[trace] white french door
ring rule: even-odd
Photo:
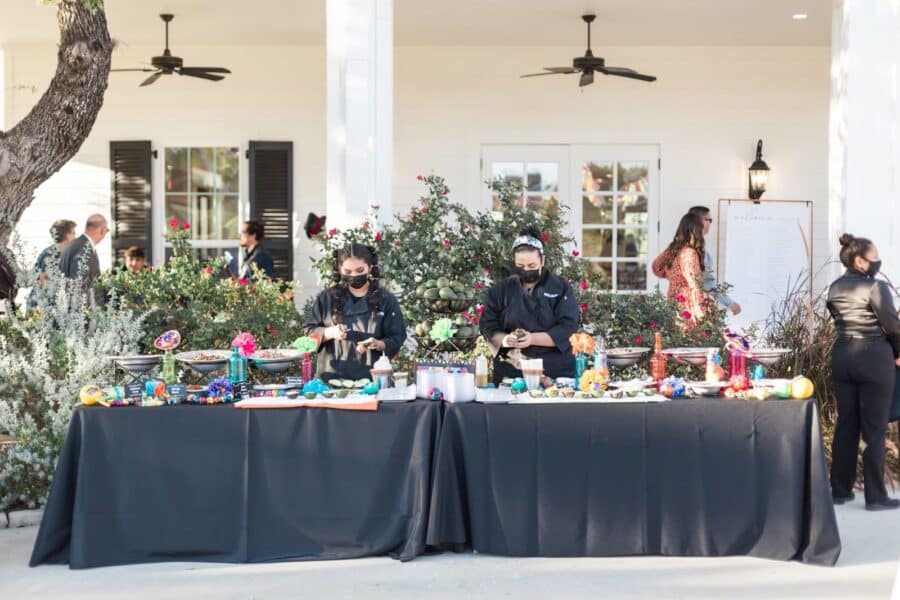
[[[568,234],[575,239],[583,256],[605,275],[609,291],[623,293],[643,292],[656,286],[657,282],[650,271],[649,264],[659,251],[659,147],[655,145],[486,145],[482,147],[482,180],[502,177],[523,183],[525,190],[520,200],[522,208],[538,206],[547,202],[557,202],[570,207]],[[485,188],[483,206],[490,206],[495,200]]]

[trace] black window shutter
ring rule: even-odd
[[[249,181],[250,219],[262,221],[265,229],[265,248],[272,254],[275,270],[275,277],[287,281],[293,281],[293,142],[276,142],[250,141],[249,146]]]
[[[152,249],[153,233],[152,229],[151,162],[151,141],[111,141],[110,146],[110,162],[112,177],[111,204],[111,226],[113,257],[117,264],[127,248],[133,245],[143,247],[149,264],[152,260]]]

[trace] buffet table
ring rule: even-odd
[[[814,401],[748,401],[715,399],[711,400],[679,400],[662,403],[600,404],[447,405],[437,452],[427,544],[439,548],[471,548],[480,553],[511,556],[598,556],[643,555],[711,556],[742,555],[834,565],[841,550]]]
[[[311,409],[266,409],[240,410],[228,405],[145,408],[76,408],[63,447],[30,564],[67,563],[73,568],[161,561],[246,562],[309,559],[335,559],[387,554],[407,561],[424,551],[434,451],[441,420],[441,403],[420,401],[404,404],[381,404],[376,412]]]

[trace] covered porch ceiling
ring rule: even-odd
[[[492,45],[515,46],[578,46],[584,44],[584,27],[578,16],[589,11],[598,15],[593,30],[593,46],[829,46],[831,34],[831,4],[830,0],[604,0],[395,0],[395,38],[398,45],[423,46],[473,46]],[[162,44],[163,30],[157,14],[170,11],[177,16],[172,28],[172,45],[323,45],[325,34],[325,0],[140,0],[105,0],[112,37],[125,46]],[[53,9],[34,0],[4,0],[0,5],[0,45],[54,43],[58,37]],[[808,14],[805,20],[792,19],[793,14]]]

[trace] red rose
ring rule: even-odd
[[[376,242],[381,241],[383,237],[383,233],[381,231],[377,231],[374,237],[374,241]]]
[[[183,229],[185,230],[189,230],[191,227],[190,223],[186,222],[184,222],[183,225]]]
[[[246,277],[243,277],[239,279],[238,284],[241,286],[245,286],[249,283]]]
[[[682,304],[686,302],[686,297],[682,294],[678,294],[676,297],[677,302]]]
[[[581,280],[580,284],[579,286],[582,291],[586,291],[588,288],[588,283],[585,281],[587,280]]]
[[[329,239],[333,237],[337,234],[337,229],[335,228],[333,228],[329,230],[327,236]]]
[[[370,226],[370,222],[366,221],[362,223],[362,229],[364,230],[368,230]]]
[[[651,320],[649,324],[650,329],[654,330],[657,329],[658,326],[656,322],[657,321]]]
[[[637,346],[641,346],[643,343],[643,338],[641,335],[637,335],[634,339],[636,347]]]
[[[547,243],[549,240],[550,239],[548,234],[546,232],[542,232],[540,236],[540,238],[543,243]]]
[[[278,337],[278,331],[275,327],[270,325],[268,329],[269,334],[273,336],[274,337]]]
[[[178,220],[173,218],[169,222],[169,226],[174,229],[175,228],[177,228],[179,223]]]
[[[588,309],[588,304],[586,303],[581,303],[579,308],[582,313],[586,312]]]
[[[203,270],[203,272],[206,276],[210,276],[213,274],[213,270],[210,266],[206,266]]]
[[[476,282],[475,286],[475,290],[478,291],[482,290],[484,286],[483,285],[481,282]]]
[[[580,254],[579,250],[575,249],[573,249],[572,252],[572,256],[575,257],[579,257],[580,255]]]
[[[479,316],[483,314],[484,310],[484,306],[483,305],[479,305],[476,307],[476,311]]]
[[[424,179],[422,175],[420,174],[416,176],[416,178],[417,180],[422,181]]]
[[[398,240],[394,242],[394,246],[398,248],[401,246],[401,242]]]
[[[476,325],[480,322],[479,321],[478,317],[474,317],[474,315],[471,320],[471,323],[475,325]]]
[[[682,312],[682,317],[686,320],[690,320],[692,317],[692,313],[689,311],[686,310]]]
[[[704,331],[704,336],[707,340],[708,339],[712,337],[712,333],[709,331]]]
[[[449,248],[451,245],[450,241],[448,239],[444,239],[442,243],[445,248]]]

